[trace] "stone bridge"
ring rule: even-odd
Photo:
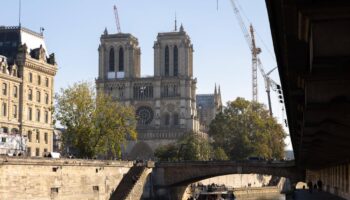
[[[191,183],[199,181],[207,178],[224,175],[235,174],[261,174],[289,178],[293,182],[304,181],[305,172],[296,168],[294,161],[274,161],[270,162],[264,161],[191,161],[187,162],[157,162],[153,170],[152,177],[152,183],[156,196],[160,198],[165,198],[164,195],[167,195],[166,199],[180,199],[180,197],[183,193],[186,187]]]

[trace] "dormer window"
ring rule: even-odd
[[[12,71],[13,76],[18,77],[17,73],[17,69],[13,69],[13,73]]]

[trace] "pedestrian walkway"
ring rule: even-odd
[[[296,190],[295,193],[295,200],[344,200],[344,199],[331,194],[326,192],[322,192],[314,190],[312,193],[309,193],[308,190]]]

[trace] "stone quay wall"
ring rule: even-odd
[[[27,200],[31,199],[40,200],[93,200],[108,200],[111,194],[128,171],[133,166],[133,162],[127,161],[109,161],[73,159],[59,159],[4,157],[0,157],[0,200]]]

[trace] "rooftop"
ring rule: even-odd
[[[6,56],[9,61],[11,63],[16,56],[18,49],[20,45],[26,44],[28,48],[28,53],[30,53],[30,50],[33,49],[39,48],[41,45],[45,50],[46,53],[47,51],[43,35],[42,33],[38,33],[24,27],[16,26],[0,26],[0,55]]]

